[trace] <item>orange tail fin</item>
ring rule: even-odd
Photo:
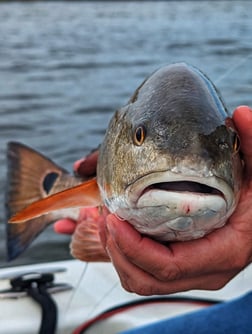
[[[69,208],[78,207],[91,207],[98,206],[102,204],[102,202],[99,189],[97,184],[96,179],[92,179],[74,187],[52,195],[46,198],[37,201],[33,203],[16,214],[9,220],[9,223],[22,223],[26,221],[43,215],[53,211]]]

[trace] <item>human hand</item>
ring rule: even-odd
[[[137,293],[141,295],[166,294],[193,289],[201,289],[214,290],[222,287],[252,261],[252,226],[251,222],[252,208],[252,111],[249,107],[241,106],[234,111],[233,119],[239,133],[245,166],[240,200],[235,211],[225,226],[200,239],[186,242],[176,242],[164,245],[140,234],[130,225],[124,221],[118,220],[115,216],[110,214],[100,225],[100,235],[102,242],[118,273],[123,287],[128,291]]]
[[[108,214],[109,213],[105,207],[101,208],[85,208],[81,209],[77,222],[74,222],[75,224],[72,234],[72,238],[70,246],[70,250],[73,257],[82,261],[91,262],[106,262],[110,260],[101,242],[99,234],[99,226],[105,221]]]
[[[98,155],[98,150],[96,150],[91,153],[85,157],[75,162],[73,166],[73,169],[76,175],[78,175],[82,177],[87,177],[85,178],[93,177],[96,175],[96,171]],[[63,218],[65,219],[58,220],[54,225],[54,230],[56,233],[65,234],[73,234],[75,230],[77,222],[74,220],[67,218]],[[85,209],[80,210],[80,219],[78,220],[83,221],[85,218]]]
[[[105,208],[84,208],[80,210],[78,220],[76,221],[69,218],[64,218],[55,222],[54,229],[56,233],[72,235],[72,240],[70,246],[71,254],[76,258],[83,261],[109,261],[108,256],[103,247],[100,241],[99,232],[99,223],[104,220],[108,212]],[[82,159],[75,162],[73,168],[75,173],[80,176],[88,178],[96,176],[96,170],[98,154],[98,149]]]

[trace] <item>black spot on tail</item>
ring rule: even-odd
[[[59,174],[54,172],[50,172],[52,173],[47,174],[43,181],[43,188],[48,195],[49,193],[58,177],[59,177]]]

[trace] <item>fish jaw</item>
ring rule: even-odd
[[[217,228],[222,227],[235,208],[237,200],[231,187],[223,180],[211,174],[203,176],[193,175],[194,172],[185,175],[169,171],[151,173],[140,178],[128,187],[125,194],[125,198],[118,198],[112,202],[111,208],[113,212],[123,219],[128,221],[140,232],[161,241],[182,241],[200,238]],[[121,204],[124,199],[124,205]]]

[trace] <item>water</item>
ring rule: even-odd
[[[252,22],[250,14],[252,10],[252,2],[246,1],[193,2],[187,1],[165,2],[28,2],[0,3],[0,169],[1,203],[4,203],[4,194],[6,178],[6,162],[5,155],[6,143],[11,140],[20,141],[41,151],[69,170],[72,170],[72,163],[100,143],[109,120],[115,109],[125,104],[133,92],[146,76],[164,64],[180,61],[185,61],[193,64],[202,69],[217,85],[230,111],[240,104],[252,105]],[[56,235],[49,228],[20,259],[12,264],[63,259],[69,257],[68,245],[70,240],[66,237]],[[0,229],[1,239],[0,244],[1,264],[5,266],[4,219],[4,208],[0,213]]]

